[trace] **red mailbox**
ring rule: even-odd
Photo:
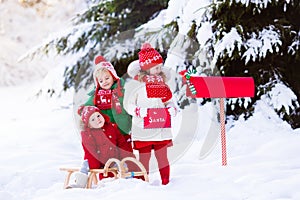
[[[185,70],[179,74],[183,75],[183,79],[187,82],[188,86],[186,91],[186,95],[191,97],[198,98],[220,98],[220,113],[221,133],[222,155],[222,166],[227,165],[226,146],[225,123],[224,97],[225,98],[252,97],[253,97],[255,92],[254,79],[251,77],[221,77],[219,76],[211,77],[193,76]]]
[[[226,98],[249,97],[253,97],[254,95],[254,81],[252,77],[216,77],[218,76],[213,77],[209,77],[191,76],[189,80],[192,85],[194,85],[195,91],[196,89],[196,94],[192,94],[191,90],[188,88],[186,93],[188,97],[189,96],[199,98]]]

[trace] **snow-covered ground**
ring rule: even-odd
[[[20,86],[0,88],[1,103],[0,128],[0,155],[1,159],[0,172],[0,199],[13,200],[95,199],[181,199],[300,199],[300,160],[299,153],[300,129],[292,130],[286,123],[282,121],[262,102],[258,103],[254,116],[246,121],[241,119],[233,123],[230,119],[226,125],[227,133],[227,166],[221,166],[221,145],[219,140],[213,151],[205,159],[199,160],[199,154],[209,123],[211,113],[209,104],[196,110],[190,109],[183,111],[178,115],[177,120],[181,121],[180,117],[184,112],[186,116],[193,116],[194,112],[198,112],[197,131],[193,138],[193,144],[187,148],[171,165],[171,180],[169,185],[161,187],[159,175],[156,171],[151,171],[149,183],[134,179],[107,180],[90,190],[82,189],[63,190],[63,184],[66,173],[59,170],[60,166],[80,166],[82,159],[82,151],[78,132],[74,118],[74,112],[71,104],[73,96],[72,91],[58,99],[35,98],[34,93],[41,83],[37,82]],[[180,124],[180,130],[186,130],[186,135],[193,135],[190,123]],[[180,140],[174,145],[181,145]]]
[[[134,179],[105,180],[92,190],[80,189],[64,190],[63,185],[66,174],[58,169],[63,166],[77,166],[81,164],[83,154],[74,114],[73,103],[74,94],[70,91],[59,98],[35,97],[36,92],[42,87],[49,84],[60,84],[61,79],[58,75],[64,68],[56,68],[58,61],[52,58],[45,58],[40,60],[17,63],[18,58],[29,49],[43,41],[51,33],[58,31],[69,23],[68,19],[73,15],[76,10],[80,10],[80,0],[68,1],[44,0],[54,6],[48,8],[42,13],[34,8],[22,8],[16,1],[0,0],[0,111],[0,200],[43,200],[120,199],[124,200],[141,199],[234,199],[238,200],[245,199],[261,200],[278,199],[300,199],[300,159],[298,155],[300,150],[300,129],[292,130],[289,125],[279,119],[272,109],[262,101],[257,103],[254,115],[246,121],[242,119],[234,122],[228,118],[226,126],[227,144],[227,166],[222,166],[221,147],[220,138],[210,154],[204,159],[199,159],[199,155],[207,133],[212,130],[218,131],[218,127],[212,126],[214,115],[210,104],[198,108],[190,107],[180,113],[174,121],[174,144],[170,152],[172,160],[171,169],[171,180],[169,185],[161,186],[159,174],[155,170],[155,161],[152,160],[152,169],[149,183]],[[171,1],[168,17],[173,18],[172,13],[177,15],[177,2]],[[189,0],[190,6],[185,9],[186,13],[196,13],[189,10],[195,4]],[[51,74],[45,80],[40,79],[52,68]],[[184,18],[181,23],[190,21]]]

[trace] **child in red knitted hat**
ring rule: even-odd
[[[135,61],[129,65],[127,72],[134,80],[127,83],[125,87],[124,106],[128,113],[132,115],[132,137],[134,149],[138,150],[139,154],[139,159],[149,173],[149,163],[152,149],[157,160],[162,184],[165,185],[169,183],[170,169],[167,153],[167,147],[172,146],[171,117],[176,115],[177,110],[172,98],[172,92],[166,83],[168,76],[163,66],[163,57],[148,43],[143,44],[139,53],[139,64]]]
[[[123,99],[125,79],[119,77],[116,72],[113,65],[109,62],[105,60],[105,58],[101,56],[97,56],[95,59],[95,67],[93,72],[93,76],[95,87],[88,95],[91,97],[87,100],[84,105],[87,106],[95,106],[101,110],[101,112],[109,116],[111,122],[116,123],[121,133],[124,137],[130,147],[131,147],[131,139],[130,135],[131,125],[132,120],[130,115],[124,110],[123,105]]]
[[[82,145],[84,152],[84,160],[87,160],[89,169],[96,169],[103,168],[106,162],[111,158],[116,158],[120,160],[126,157],[135,157],[131,147],[128,147],[127,143],[124,139],[119,130],[112,122],[111,124],[109,117],[101,112],[98,107],[92,106],[83,106],[77,111],[81,116],[81,120],[83,128],[81,132]],[[99,177],[101,180],[104,176],[100,173]],[[86,183],[81,183],[79,184],[83,187]],[[113,174],[108,174],[110,178]],[[83,180],[83,178],[80,179]]]

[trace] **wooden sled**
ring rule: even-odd
[[[121,160],[121,161],[115,158],[112,158],[107,161],[103,169],[90,169],[89,172],[86,189],[90,189],[92,187],[93,181],[97,186],[98,182],[98,177],[97,175],[101,173],[106,177],[108,173],[109,172],[113,173],[115,179],[120,178],[129,178],[135,176],[143,176],[145,181],[149,183],[149,180],[147,172],[144,166],[136,159],[132,157],[127,157]],[[81,169],[78,167],[72,167],[74,168],[66,167],[61,167],[60,170],[62,171],[66,171],[67,175],[64,182],[64,189],[68,189],[69,187],[69,183],[71,176],[74,172],[77,172]],[[139,167],[141,171],[134,172],[132,171],[126,171],[129,170],[125,167],[125,163],[129,161],[134,163]],[[113,164],[116,164],[112,167],[109,167]],[[116,165],[117,167],[114,166]]]

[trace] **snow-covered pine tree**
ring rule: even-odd
[[[300,62],[300,23],[297,19],[300,15],[300,0],[291,0],[285,1],[275,0],[271,1],[267,0],[254,1],[248,0],[227,0],[225,1],[217,1],[213,5],[211,21],[215,23],[213,28],[214,38],[212,41],[213,45],[215,63],[222,75],[229,76],[250,76],[254,77],[256,86],[256,97],[250,101],[243,99],[230,100],[227,109],[227,113],[238,116],[247,110],[251,112],[255,101],[265,96],[269,104],[274,107],[279,116],[288,122],[295,128],[300,127],[300,113],[299,109],[300,95],[300,70],[299,66]],[[282,87],[280,91],[275,88]],[[288,99],[284,102],[283,98]]]
[[[76,55],[76,61],[65,66],[63,89],[67,90],[71,88],[79,89],[92,83],[91,75],[93,67],[93,61],[96,55],[102,54],[108,60],[112,62],[116,69],[117,73],[121,76],[125,73],[128,65],[132,60],[137,58],[138,44],[128,40],[133,39],[134,29],[156,16],[160,10],[165,9],[168,4],[168,0],[156,0],[146,1],[134,0],[130,1],[120,0],[113,0],[109,1],[103,0],[95,0],[93,1],[88,1],[89,8],[76,16],[73,21],[73,28],[70,30],[66,30],[30,52],[26,57],[33,58],[38,54],[43,53],[48,54],[50,51],[60,55]],[[48,90],[53,94],[53,88]]]
[[[80,84],[89,84],[93,59],[100,52],[116,66],[119,75],[123,75],[130,61],[137,58],[137,51],[140,47],[141,41],[149,40],[156,44],[155,47],[165,56],[164,50],[171,50],[174,45],[183,52],[185,62],[184,66],[174,66],[179,70],[188,67],[196,68],[199,74],[231,76],[251,76],[255,78],[256,92],[255,98],[235,99],[229,99],[227,106],[227,113],[238,117],[242,114],[247,117],[251,115],[256,101],[264,98],[278,113],[280,117],[284,119],[295,128],[300,127],[299,90],[299,50],[300,26],[297,20],[300,11],[299,6],[299,0],[274,1],[264,0],[257,1],[245,0],[205,1],[199,3],[199,7],[195,7],[193,1],[182,2],[178,0],[164,1],[151,1],[143,2],[137,1],[98,1],[82,14],[78,15],[74,22],[74,28],[66,34],[52,40],[38,50],[48,51],[54,46],[59,54],[65,55],[70,54],[76,54],[80,55],[75,63],[67,67],[66,66],[64,88],[66,90],[71,87],[79,88]],[[158,30],[150,31],[142,25],[157,16],[158,11],[171,6],[178,8],[178,15],[169,24],[165,24]],[[192,100],[183,98],[180,100],[187,104]],[[182,86],[179,81],[177,88],[178,95]],[[186,23],[190,23],[190,30],[181,31],[187,27]],[[179,32],[185,32],[189,37],[180,36]],[[80,82],[76,82],[75,77],[80,77]],[[190,7],[185,12],[185,5]],[[191,22],[183,21],[190,18]]]

